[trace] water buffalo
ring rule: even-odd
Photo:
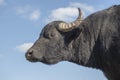
[[[108,79],[109,80],[120,80],[120,5],[115,5],[107,9],[103,10],[97,12],[92,14],[86,18],[85,19],[81,19],[81,11],[82,10],[78,9],[79,13],[79,15],[77,19],[73,22],[69,23],[67,23],[63,21],[54,21],[46,25],[43,29],[41,33],[39,38],[29,50],[27,51],[26,56],[27,60],[31,61],[32,62],[42,62],[46,64],[53,64],[57,63],[61,61],[69,61],[83,66],[90,67],[102,70],[105,75]]]

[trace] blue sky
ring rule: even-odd
[[[32,63],[28,62],[25,58],[25,52],[35,41],[39,36],[41,30],[45,25],[51,21],[56,20],[63,20],[68,22],[73,21],[76,17],[78,13],[76,7],[80,7],[82,10],[84,15],[83,19],[84,18],[93,13],[100,10],[105,9],[113,5],[118,4],[120,3],[120,1],[118,0],[68,0],[0,0],[0,28],[1,26],[0,33],[0,45],[0,80],[107,80],[103,75],[101,71],[95,69],[87,68],[71,63],[67,62],[61,62],[55,65],[50,66],[42,64],[43,63]]]

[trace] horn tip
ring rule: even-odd
[[[79,8],[78,7],[79,17],[83,18],[83,13],[81,9]]]
[[[78,7],[78,12],[81,13],[82,13],[81,9],[79,8]]]

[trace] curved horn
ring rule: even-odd
[[[79,14],[78,18],[74,21],[70,23],[67,23],[63,22],[59,24],[59,30],[65,32],[70,31],[75,28],[79,26],[82,21],[82,13],[80,8],[78,8]]]

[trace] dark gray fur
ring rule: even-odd
[[[57,63],[61,61],[68,61],[72,62],[88,67],[96,68],[102,70],[108,79],[109,80],[120,80],[120,5],[116,5],[106,9],[92,14],[85,19],[83,21],[79,26],[79,27],[71,31],[67,32],[63,32],[58,30],[58,24],[62,22],[63,21],[55,21],[50,23],[45,26],[41,33],[39,38],[29,50],[27,51],[26,56],[27,59],[32,62],[36,62],[38,61],[42,62],[46,64],[53,64]]]

